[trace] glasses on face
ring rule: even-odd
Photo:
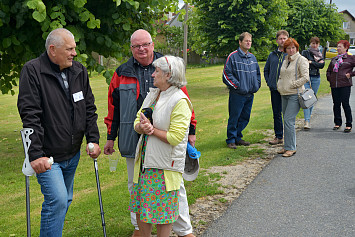
[[[152,42],[148,42],[150,43],[145,43],[141,45],[132,45],[130,46],[134,49],[139,49],[140,47],[144,48],[144,49],[149,47]]]

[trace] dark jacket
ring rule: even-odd
[[[319,69],[320,69],[324,68],[325,62],[321,63],[315,61],[313,54],[308,50],[303,50],[302,52],[302,56],[306,57],[308,61],[312,61],[309,66],[309,75],[312,76],[320,76],[320,74]],[[323,60],[324,62],[324,57]]]
[[[87,142],[99,143],[99,131],[97,125],[97,120],[96,107],[94,103],[94,97],[92,93],[86,68],[78,62],[74,61],[71,67],[66,69],[67,76],[69,83],[69,90],[70,96],[68,100],[64,90],[54,72],[47,54],[45,51],[41,56],[26,63],[23,68],[20,75],[18,102],[17,104],[24,128],[30,128],[34,129],[34,133],[30,137],[31,142],[28,153],[30,161],[46,156],[47,157],[53,156],[55,162],[60,162],[72,158],[80,149],[83,137],[85,134]],[[73,98],[78,95],[75,100]]]
[[[239,47],[239,49],[231,53],[228,57],[225,64],[222,77],[223,82],[227,85],[231,92],[232,93],[236,93],[242,95],[250,95],[258,91],[261,85],[261,80],[260,69],[256,59],[254,55],[248,52],[246,55]]]
[[[264,69],[264,77],[268,86],[271,92],[277,90],[277,82],[279,78],[281,67],[284,60],[287,54],[278,50],[275,50],[270,53],[267,59]]]
[[[355,71],[353,71],[353,70],[355,66],[355,56],[350,55],[346,54],[343,58],[343,62],[340,66],[338,70],[338,72],[334,72],[333,69],[336,61],[336,57],[332,58],[326,73],[327,79],[330,83],[330,87],[333,88],[345,87],[352,86],[352,79],[351,77],[355,76]],[[344,75],[348,73],[350,73],[350,79],[349,79]]]
[[[136,118],[138,110],[140,109],[145,98],[141,98],[139,80],[134,68],[134,59],[132,56],[128,61],[117,68],[111,80],[108,93],[108,114],[104,120],[107,127],[107,140],[115,140],[118,136],[118,147],[120,152],[123,157],[131,158],[135,158],[135,153],[138,140],[140,135],[134,131],[134,121]],[[195,134],[196,124],[195,115],[193,111],[190,127],[189,134]],[[163,55],[154,51],[154,58],[161,58]],[[181,88],[188,96],[186,87]]]

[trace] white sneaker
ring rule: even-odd
[[[310,122],[306,121],[304,123],[304,128],[305,130],[309,130],[311,127]]]

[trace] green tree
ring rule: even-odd
[[[192,48],[199,53],[206,51],[213,55],[224,56],[237,49],[238,45],[238,38],[241,33],[247,31],[253,35],[253,42],[251,51],[255,53],[256,56],[259,60],[266,59],[272,45],[277,30],[286,25],[287,13],[288,7],[285,0],[233,0],[229,1],[221,0],[196,0],[194,3],[194,10],[193,17],[190,21],[189,27],[193,28],[195,42]]]
[[[176,11],[178,0],[91,0],[59,0],[55,1],[45,0],[0,0],[0,89],[2,93],[14,93],[13,86],[17,85],[16,81],[25,62],[40,55],[44,50],[45,39],[51,30],[62,27],[66,28],[74,34],[77,45],[77,51],[78,55],[76,59],[86,65],[89,71],[95,70],[103,73],[107,80],[110,80],[112,73],[97,63],[91,53],[96,52],[106,57],[113,57],[120,59],[124,56],[129,54],[129,42],[130,36],[136,29],[143,28],[155,34],[155,22],[164,15],[165,11]]]
[[[161,40],[159,41],[155,41],[155,50],[160,52],[166,54],[178,55],[183,49],[183,44],[184,40],[183,29],[182,27],[174,26],[172,26],[164,24],[165,25],[160,25],[158,28],[159,31],[158,36],[159,34]]]
[[[333,5],[328,4],[323,1],[325,0],[287,0],[290,7],[290,11],[288,15],[287,25],[285,28],[290,34],[290,36],[296,39],[302,49],[309,44],[310,37],[316,36],[320,38],[322,46],[323,44],[324,46],[326,41],[337,41],[344,38],[345,34],[342,28],[342,23],[343,19],[342,15],[337,12],[337,8]]]

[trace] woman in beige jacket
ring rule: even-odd
[[[292,38],[288,38],[284,44],[284,48],[287,54],[287,55],[282,65],[278,82],[277,83],[277,89],[281,95],[282,105],[282,110],[284,122],[284,148],[277,153],[282,154],[283,157],[289,157],[293,156],[296,152],[296,134],[295,125],[296,117],[300,109],[300,106],[298,100],[298,93],[303,92],[305,88],[304,85],[309,79],[309,65],[308,60],[299,53],[299,45],[296,40]]]

